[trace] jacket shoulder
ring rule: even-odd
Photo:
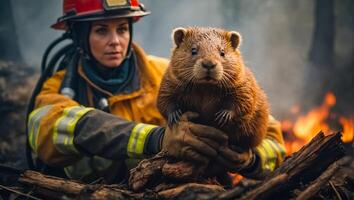
[[[152,55],[148,55],[147,57],[149,64],[157,70],[161,72],[164,72],[166,69],[168,65],[169,61],[167,58],[160,57]]]
[[[65,70],[62,70],[55,73],[55,74],[46,80],[43,86],[42,91],[41,93],[45,93],[47,91],[49,92],[58,91],[60,87],[62,81],[64,77],[66,72]]]

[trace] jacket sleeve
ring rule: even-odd
[[[35,108],[30,114],[28,122],[28,139],[33,152],[38,156],[40,160],[49,165],[59,167],[67,167],[83,159],[83,157],[97,157],[114,161],[121,160],[128,158],[140,158],[157,152],[159,148],[160,142],[163,132],[157,126],[129,121],[123,119],[96,109],[82,106],[78,103],[69,98],[58,93],[61,82],[64,75],[63,71],[56,74],[45,82],[41,91],[36,100]]]
[[[255,154],[254,161],[252,166],[242,171],[241,174],[247,177],[252,178],[262,178],[264,177],[276,169],[284,160],[286,154],[281,128],[280,122],[276,120],[273,116],[269,116],[269,120],[268,124],[267,133],[265,139],[253,150]]]
[[[86,155],[89,156],[97,155],[112,160],[120,160],[128,158],[142,158],[159,152],[161,140],[164,132],[164,128],[153,125],[141,123],[137,123],[123,119],[111,114],[98,110],[92,110],[79,120],[76,127],[74,143],[77,148]]]

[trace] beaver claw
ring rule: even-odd
[[[215,120],[218,124],[221,128],[222,127],[229,123],[234,117],[234,112],[229,110],[222,110],[218,112],[215,115]]]
[[[178,123],[182,114],[182,111],[179,109],[176,110],[168,114],[168,126],[171,127],[172,127],[173,124]]]

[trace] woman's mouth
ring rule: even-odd
[[[107,55],[117,55],[121,53],[117,51],[113,51],[115,52],[110,52],[104,53]]]
[[[109,57],[111,59],[116,59],[121,57],[121,53],[119,52],[109,52],[104,54]]]

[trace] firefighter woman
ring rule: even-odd
[[[64,35],[49,46],[42,60],[42,75],[35,88],[29,108],[27,126],[29,154],[35,162],[29,162],[30,166],[49,174],[90,182],[102,177],[108,182],[119,182],[127,179],[129,167],[133,166],[134,161],[154,155],[163,150],[176,157],[207,163],[219,155],[225,163],[218,163],[224,170],[241,172],[245,176],[260,177],[277,167],[282,162],[284,155],[283,142],[279,123],[271,117],[267,137],[258,147],[245,153],[238,153],[227,148],[220,151],[220,145],[227,141],[227,136],[215,128],[190,122],[186,113],[178,124],[170,128],[164,126],[164,120],[158,111],[156,105],[156,99],[162,75],[169,61],[165,59],[148,55],[136,44],[132,41],[133,31],[133,23],[149,13],[138,0],[64,0],[63,6],[64,14],[52,27],[64,31]],[[68,44],[57,51],[47,63],[47,59],[53,47],[64,40],[70,40]]]

